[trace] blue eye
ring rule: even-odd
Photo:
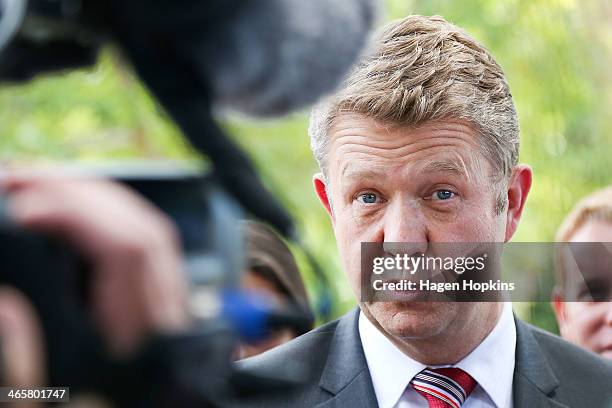
[[[376,203],[378,198],[375,194],[371,193],[363,193],[365,194],[361,194],[357,197],[357,201],[358,201],[363,204],[374,204]]]
[[[442,189],[444,190],[439,190],[434,193],[434,199],[441,200],[447,200],[453,198],[455,195],[455,193],[449,190],[446,190]]]

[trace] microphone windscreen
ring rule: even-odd
[[[258,0],[247,2],[228,24],[224,24],[202,47],[196,61],[211,88],[215,102],[219,108],[228,108],[255,116],[272,116],[281,115],[314,103],[321,96],[332,91],[342,80],[358,57],[366,42],[377,15],[377,0]]]

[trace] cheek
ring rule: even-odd
[[[454,213],[442,216],[434,214],[431,214],[426,217],[428,223],[427,227],[431,241],[436,242],[497,242],[503,239],[505,230],[503,216],[495,214],[493,210],[488,206],[481,205],[484,203],[466,203],[457,209]]]
[[[593,335],[597,333],[603,326],[605,312],[602,304],[594,303],[582,303],[577,302],[573,303],[569,303],[566,305],[568,316],[568,326],[580,343],[586,345],[590,343],[594,340]]]
[[[334,225],[334,230],[338,251],[343,269],[347,275],[352,291],[358,300],[360,297],[361,273],[361,242],[367,242],[372,241],[359,232],[355,227],[355,223],[346,220],[343,213],[338,213]]]
[[[350,234],[342,234],[341,232],[340,236],[336,235],[338,249],[343,267],[352,283],[357,283],[359,282],[361,266],[361,244],[362,240],[353,236],[352,240]]]
[[[484,241],[495,242],[503,241],[505,236],[505,220],[504,213],[500,214],[496,214],[495,209],[491,207],[489,202],[484,203],[480,203],[477,209],[470,213],[473,223],[473,229],[476,236],[474,237],[477,241],[486,242]]]

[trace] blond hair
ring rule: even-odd
[[[594,192],[581,200],[572,210],[562,223],[558,230],[555,238],[556,242],[568,242],[579,229],[589,221],[595,221],[612,223],[612,185]],[[560,249],[556,246],[555,251],[555,269],[557,280],[561,287],[565,288],[567,277],[567,272]]]
[[[564,242],[569,241],[574,234],[588,221],[592,220],[612,223],[612,186],[608,186],[591,194],[580,201],[565,219],[562,223],[557,232],[556,237],[556,242]]]
[[[519,129],[517,116],[510,91],[501,68],[486,49],[464,31],[438,16],[429,17],[415,15],[390,23],[376,39],[371,50],[354,69],[339,91],[316,106],[312,111],[309,132],[313,153],[322,171],[326,173],[326,152],[329,141],[328,133],[335,119],[345,113],[356,113],[387,123],[410,127],[416,127],[427,122],[455,119],[468,121],[481,136],[479,143],[497,171],[495,179],[508,179],[518,160],[519,140]]]

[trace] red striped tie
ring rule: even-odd
[[[413,388],[427,400],[430,408],[460,408],[469,395],[473,390],[477,383],[468,373],[458,368],[445,368],[433,369],[427,368],[416,375],[410,382]]]

